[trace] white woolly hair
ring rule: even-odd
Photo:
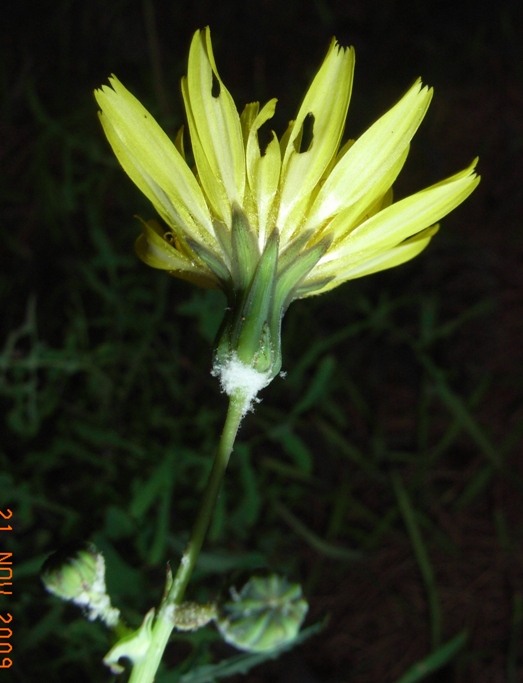
[[[242,362],[237,356],[236,352],[232,352],[226,359],[219,362],[215,360],[211,373],[214,376],[219,378],[222,390],[225,393],[230,397],[234,396],[241,397],[244,402],[244,408],[241,415],[245,415],[252,407],[254,402],[260,402],[256,398],[259,391],[268,385],[272,379],[270,373],[262,373],[256,370],[252,367]]]

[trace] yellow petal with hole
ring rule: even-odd
[[[289,135],[282,164],[281,197],[277,223],[281,233],[282,245],[287,241],[300,223],[304,213],[310,202],[311,194],[328,166],[337,153],[343,133],[352,89],[354,66],[354,50],[350,48],[342,48],[334,39],[326,56],[305,97]],[[300,152],[304,125],[308,122],[312,127],[312,136],[308,149]]]
[[[225,188],[220,178],[214,173],[209,160],[198,135],[195,117],[190,105],[188,91],[187,78],[183,77],[181,81],[181,87],[182,95],[184,100],[190,135],[192,150],[199,178],[209,206],[214,214],[227,225],[231,226],[231,205]]]
[[[309,213],[305,227],[314,228],[342,209],[354,203],[371,190],[381,195],[388,189],[390,177],[389,172],[404,152],[420,124],[428,108],[432,95],[432,90],[422,86],[419,79],[397,104],[386,113],[359,138],[355,142],[335,166],[317,196]]]
[[[215,187],[215,179],[222,183],[230,205],[234,202],[242,204],[245,190],[245,156],[240,119],[233,99],[223,83],[218,73],[213,54],[209,29],[205,28],[201,31],[197,31],[191,43],[184,96],[187,109],[192,141],[196,136],[208,163],[202,165],[200,156],[195,158],[201,182],[209,198],[214,203],[212,195]]]

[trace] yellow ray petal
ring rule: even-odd
[[[275,114],[276,99],[271,99],[262,109],[256,117],[251,126],[248,138],[246,152],[247,171],[249,186],[256,202],[258,214],[258,237],[260,250],[263,250],[271,226],[269,225],[272,206],[277,192],[280,178],[281,157],[279,143],[274,133],[262,156],[258,139],[258,129]]]
[[[240,117],[242,132],[243,139],[245,148],[247,148],[247,144],[250,132],[259,112],[259,102],[253,102],[246,105],[245,106]]]
[[[216,183],[209,177],[210,173],[222,183],[230,204],[234,202],[242,204],[245,186],[245,156],[240,119],[233,99],[223,83],[218,73],[213,55],[209,27],[201,31],[197,31],[191,43],[186,84],[184,95],[191,131],[191,139],[198,138],[202,150],[208,162],[201,167],[201,158],[195,157],[201,182],[210,199]]]
[[[289,135],[282,164],[281,196],[279,213],[277,221],[283,243],[292,235],[310,201],[310,195],[338,150],[343,132],[352,89],[354,65],[354,48],[343,48],[333,39],[326,56],[305,97]],[[301,137],[305,120],[311,116],[312,130],[312,139],[307,150],[300,152]]]
[[[436,222],[446,215],[467,198],[481,180],[474,172],[475,160],[470,167],[447,179],[387,207],[354,229],[325,258],[334,260],[358,257],[366,252],[374,253],[388,249]]]
[[[353,204],[371,189],[379,195],[386,191],[389,180],[388,174],[409,143],[424,117],[432,96],[432,90],[422,86],[419,79],[397,104],[368,129],[350,148],[333,169],[317,196],[308,217],[305,228],[316,227],[340,210]]]
[[[140,259],[151,267],[168,271],[180,278],[188,280],[203,287],[217,288],[218,284],[216,279],[208,268],[194,259],[190,259],[164,239],[162,230],[156,221],[141,221],[143,233],[135,241],[135,250]]]
[[[354,279],[368,275],[400,265],[414,258],[426,248],[433,236],[438,231],[438,226],[433,226],[415,237],[390,249],[356,263],[344,265],[341,261],[337,265],[335,277],[322,288],[305,295],[309,296],[326,292],[338,286],[349,279]],[[321,276],[321,271],[314,270],[312,280]]]
[[[150,200],[163,218],[171,227],[184,230],[198,238],[205,232],[212,236],[212,222],[203,194],[194,176],[173,143],[141,103],[113,76],[110,80],[111,87],[105,86],[94,93],[101,110],[100,119],[107,137],[121,165],[136,185]]]
[[[385,207],[390,205],[392,196],[392,191],[391,186],[394,182],[399,174],[407,158],[409,150],[409,145],[403,153],[389,170],[386,177],[386,182],[380,183],[373,187],[355,203],[339,212],[320,234],[325,235],[329,235],[336,244],[357,226],[371,217],[380,210]],[[384,193],[383,189],[384,185],[386,189]]]
[[[221,178],[214,173],[208,157],[199,137],[195,117],[189,101],[187,78],[183,77],[181,81],[181,87],[182,95],[184,100],[190,135],[192,150],[199,177],[209,205],[215,216],[227,225],[231,226],[231,204]]]

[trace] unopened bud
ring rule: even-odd
[[[231,589],[231,600],[221,606],[217,624],[222,637],[229,643],[241,650],[252,652],[263,652],[275,650],[293,641],[297,635],[308,610],[308,603],[303,599],[301,585],[289,583],[285,578],[274,574],[267,577],[252,577],[239,593],[235,589]]]
[[[206,625],[217,617],[216,605],[214,603],[202,604],[188,601],[177,605],[175,604],[167,606],[163,614],[164,618],[171,620],[177,630],[184,631],[194,631],[199,629]]]
[[[102,554],[93,543],[83,543],[75,546],[70,545],[50,556],[44,564],[41,577],[45,587],[49,592],[66,601],[71,601],[75,604],[85,609],[87,618],[92,621],[99,618],[111,627],[117,625],[119,618],[119,610],[111,606],[110,599],[106,592],[105,575],[105,562]]]

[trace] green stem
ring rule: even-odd
[[[221,482],[226,469],[240,423],[245,411],[245,402],[241,396],[231,396],[227,416],[214,462],[206,486],[201,504],[190,538],[167,596],[163,600],[152,630],[152,640],[145,657],[134,666],[128,683],[152,683],[154,679],[173,628],[172,612],[174,605],[180,604],[193,571],[210,522],[217,498]]]

